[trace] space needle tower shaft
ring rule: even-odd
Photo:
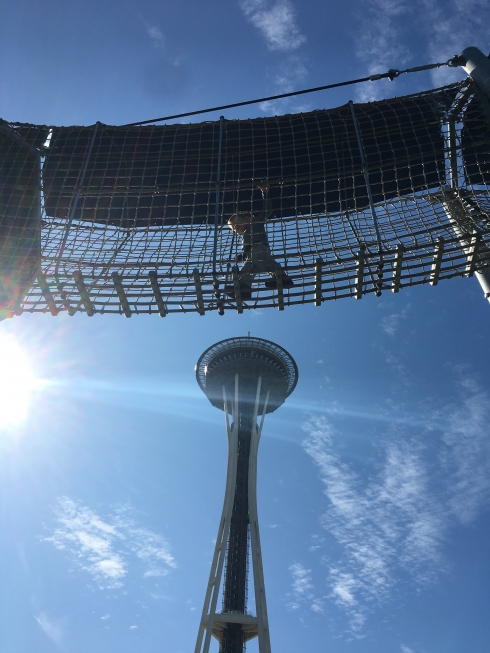
[[[195,653],[208,653],[212,636],[220,642],[220,653],[242,653],[246,641],[258,636],[259,653],[271,653],[256,499],[257,457],[259,442],[265,415],[279,407],[295,387],[298,377],[296,363],[287,352],[273,343],[257,338],[230,338],[209,348],[201,357],[196,368],[198,383],[213,405],[224,410],[229,448],[227,476],[224,503],[196,645]],[[250,613],[247,608],[249,548],[251,552],[256,615]],[[221,592],[221,610],[217,603]]]

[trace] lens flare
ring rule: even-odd
[[[0,337],[0,428],[18,425],[27,417],[32,392],[37,382],[27,352],[10,336]]]

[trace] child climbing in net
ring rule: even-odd
[[[281,265],[272,257],[265,227],[265,223],[272,213],[271,203],[268,194],[270,186],[268,179],[257,184],[263,195],[263,209],[256,217],[253,213],[245,212],[239,212],[232,215],[228,221],[228,225],[237,235],[242,237],[242,254],[239,259],[244,262],[239,274],[240,292],[243,300],[251,300],[253,278],[256,273],[267,272],[272,278],[263,284],[269,289],[277,289],[276,271],[280,273],[283,287],[288,289],[294,285],[293,280],[283,271]],[[234,286],[225,286],[225,293],[234,300],[235,292]]]

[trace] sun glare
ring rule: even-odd
[[[36,384],[36,380],[27,352],[10,336],[0,337],[0,428],[17,425],[27,417],[31,394]]]

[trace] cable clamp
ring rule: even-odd
[[[466,63],[466,59],[464,56],[460,55],[455,55],[455,56],[448,60],[445,65],[449,67],[457,67],[464,66]]]

